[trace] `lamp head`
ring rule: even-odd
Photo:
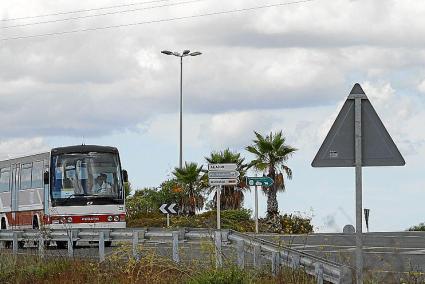
[[[167,50],[164,50],[160,52],[163,54],[168,55],[173,55],[173,53],[172,52]]]

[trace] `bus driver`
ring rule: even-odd
[[[102,193],[104,194],[109,192],[110,194],[112,187],[107,181],[107,177],[106,174],[102,173],[95,179],[94,192],[95,193]]]

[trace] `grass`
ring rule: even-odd
[[[169,257],[160,256],[153,250],[139,246],[141,258],[137,260],[133,258],[131,246],[125,244],[114,250],[113,254],[109,255],[106,261],[102,263],[86,260],[71,259],[63,257],[40,259],[36,256],[21,256],[15,257],[10,254],[0,254],[0,283],[45,284],[59,283],[63,284],[74,283],[103,283],[122,284],[150,283],[154,284],[167,283],[212,284],[231,284],[236,283],[246,284],[256,283],[275,284],[305,284],[316,283],[314,277],[307,275],[303,269],[294,270],[283,266],[275,277],[271,275],[269,266],[265,266],[257,271],[251,268],[241,269],[234,265],[234,260],[226,259],[223,268],[216,269],[211,245],[206,245],[202,248],[203,252],[213,256],[209,259],[186,261],[179,264],[172,262]],[[411,272],[397,275],[368,275],[364,283],[401,283],[406,284],[425,283],[425,277],[424,273],[412,270]]]
[[[268,266],[262,270],[240,269],[231,263],[225,263],[221,269],[216,269],[211,262],[200,262],[195,260],[178,264],[171,261],[169,257],[163,257],[150,250],[141,248],[141,257],[138,261],[131,256],[132,252],[131,247],[126,244],[119,248],[102,263],[86,260],[69,259],[64,257],[40,259],[35,256],[21,256],[15,257],[9,254],[0,254],[0,283],[11,283],[34,284],[43,283],[47,284],[59,283],[63,284],[74,283],[121,283],[125,284],[142,283],[178,283],[201,284],[252,283],[297,283],[306,284],[315,283],[314,279],[306,274],[301,270],[282,269],[277,276],[270,275]]]

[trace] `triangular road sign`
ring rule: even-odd
[[[363,90],[359,84],[355,84],[352,90],[320,148],[312,163],[313,167],[355,167],[355,98],[361,99],[362,151],[362,166],[402,166],[406,164],[403,158],[370,102]]]

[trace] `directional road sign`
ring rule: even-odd
[[[209,164],[208,166],[208,170],[211,171],[233,171],[237,169],[237,164],[232,164],[228,163],[226,164]]]
[[[246,180],[248,185],[251,186],[257,186],[270,187],[274,182],[272,178],[268,177],[247,177]]]
[[[208,177],[211,179],[216,179],[231,178],[235,178],[239,177],[240,173],[237,171],[209,171],[208,173]]]
[[[361,119],[362,151],[362,157],[361,166],[401,166],[405,165],[405,161],[399,151],[360,85],[356,84],[347,99],[319,150],[312,163],[312,167],[355,167],[355,99],[361,99]]]
[[[217,215],[217,229],[219,230],[221,229],[220,212],[220,206],[221,202],[220,200],[221,190],[221,186],[233,186],[238,184],[239,180],[238,178],[240,174],[237,170],[237,164],[231,163],[225,163],[221,164],[208,164],[208,175],[209,185],[217,187],[216,189]]]
[[[212,186],[222,186],[237,185],[239,183],[239,179],[235,178],[231,178],[233,179],[209,179],[209,185]]]
[[[160,211],[165,214],[177,214],[177,212],[176,212],[174,207],[177,205],[174,203],[170,204],[162,204],[160,208]]]

